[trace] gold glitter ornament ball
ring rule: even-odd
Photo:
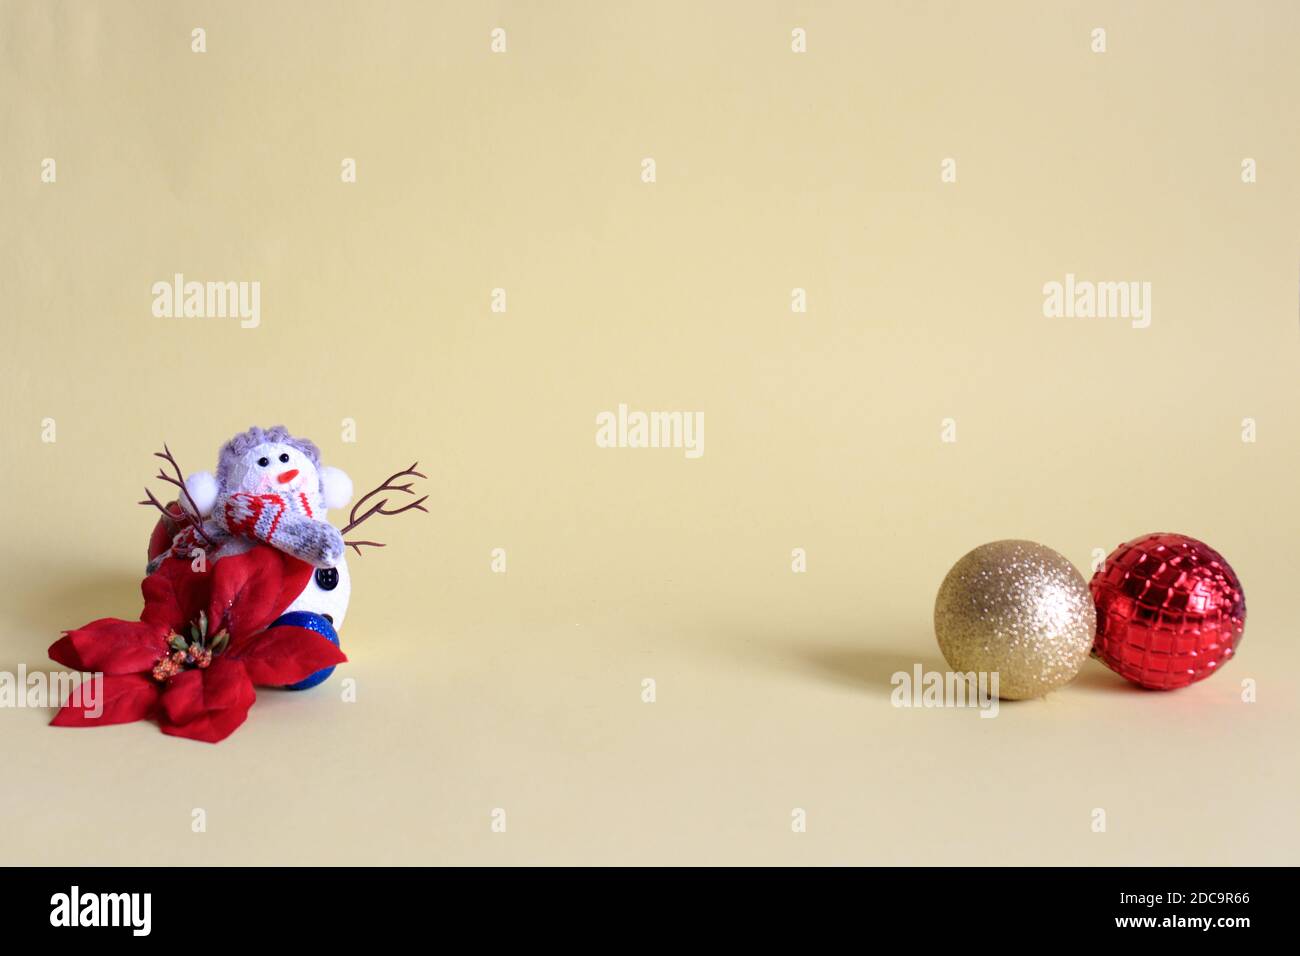
[[[1039,697],[1073,679],[1089,655],[1096,633],[1096,611],[1087,583],[1069,559],[1042,545],[1022,540],[1003,540],[982,545],[961,558],[946,575],[937,595],[934,614],[935,632],[942,654],[954,672],[998,673],[998,697],[1012,700]]]

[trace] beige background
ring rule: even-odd
[[[188,470],[213,467],[219,443],[250,424],[288,423],[366,487],[417,457],[429,470],[432,511],[374,529],[390,547],[353,560],[354,596],[343,640],[360,699],[341,703],[336,680],[309,695],[263,693],[244,728],[216,748],[166,737],[151,725],[56,731],[43,710],[0,710],[2,863],[1298,863],[1297,439],[1300,12],[1293,3],[457,3],[50,3],[0,1],[0,314],[3,318],[0,669],[42,668],[57,632],[103,615],[135,616],[150,514],[135,503],[165,439]],[[1058,548],[1086,572],[1094,551],[1155,529],[1195,534],[1227,554],[1246,584],[1250,619],[1239,657],[1216,678],[1169,696],[1136,691],[1091,661],[1073,686],[981,721],[973,711],[893,709],[887,681],[894,670],[942,666],[930,627],[933,596],[949,565],[981,541],[1024,536]],[[705,412],[705,455],[595,447],[595,414],[618,405]],[[262,324],[152,317],[150,285],[172,276],[262,282]],[[1041,286],[1065,276],[1153,283],[1153,322],[1043,318]],[[790,313],[791,288],[808,289],[809,313]],[[791,28],[807,28],[809,52],[790,53]],[[494,26],[508,30],[508,54],[489,53]],[[493,287],[508,289],[508,313],[488,311]],[[507,548],[508,574],[490,573],[492,548]],[[357,158],[359,182],[340,183],[342,158]],[[639,182],[641,158],[657,160],[658,183]],[[1242,157],[1258,160],[1258,183],[1240,182]],[[958,183],[939,182],[944,157],[958,159]],[[808,549],[808,573],[790,573],[794,547]],[[207,29],[207,54],[189,51],[193,27]],[[957,419],[958,442],[940,443],[942,418]],[[208,811],[208,833],[190,832],[192,808]],[[1090,832],[1092,808],[1107,810],[1109,832]],[[1258,681],[1258,703],[1240,702],[1242,679]],[[1108,52],[1089,51],[1095,26],[1107,28]],[[808,811],[808,833],[790,832],[794,807]],[[57,159],[57,183],[40,183],[43,158]],[[489,831],[495,807],[507,810],[507,833]],[[657,703],[640,702],[645,677],[657,680]],[[358,442],[341,441],[342,419],[357,420]]]

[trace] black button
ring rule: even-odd
[[[330,591],[336,588],[339,582],[339,574],[336,568],[320,568],[315,571],[315,576],[316,582],[319,588],[325,591]]]

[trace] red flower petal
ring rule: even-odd
[[[306,586],[314,570],[310,565],[268,545],[258,544],[245,553],[220,558],[212,567],[213,585],[208,615],[212,631],[224,626],[230,632],[232,645],[263,630],[287,608]]]
[[[146,603],[140,618],[143,622],[180,631],[197,618],[199,612],[207,606],[214,583],[214,576],[211,569],[201,572],[194,571],[188,558],[167,558],[158,569],[143,580],[141,589]]]
[[[282,686],[297,682],[322,669],[346,662],[347,658],[338,647],[320,634],[304,628],[284,625],[271,628],[244,641],[234,653],[247,670],[248,675],[255,684],[266,686]]]
[[[186,670],[168,681],[161,697],[162,713],[165,724],[182,726],[223,709],[247,710],[256,698],[253,685],[242,663],[223,656],[215,658],[209,668]]]
[[[205,713],[202,674],[197,670],[184,670],[167,681],[161,699],[162,717],[167,721],[175,723],[183,723],[191,721]]]
[[[69,632],[49,647],[49,656],[57,662],[75,670],[111,674],[130,674],[148,671],[166,652],[166,629],[141,622],[131,622],[114,619],[101,619]]]
[[[81,698],[78,704],[68,703],[61,708],[51,722],[53,726],[76,727],[89,727],[132,722],[149,716],[156,707],[159,697],[159,685],[148,677],[137,674],[107,675],[84,682],[81,686]]]
[[[213,743],[217,743],[229,736],[246,720],[249,707],[227,708],[204,715],[188,723],[180,725],[162,723],[161,729],[165,734]]]
[[[215,743],[228,736],[243,723],[255,698],[254,688],[241,662],[217,657],[207,669],[186,671],[171,680],[162,697],[161,729],[166,734]]]

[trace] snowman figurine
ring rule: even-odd
[[[425,495],[398,508],[386,508],[392,493],[414,494],[412,482],[398,483],[402,478],[425,478],[416,470],[418,462],[394,475],[357,501],[342,532],[328,521],[328,510],[345,507],[352,499],[353,483],[345,471],[321,465],[319,448],[311,441],[293,436],[283,425],[265,429],[255,426],[233,437],[219,450],[216,472],[196,472],[179,482],[180,471],[167,448],[159,456],[176,468],[177,480],[161,472],[158,477],[182,487],[188,508],[176,502],[164,506],[149,492],[147,501],[164,513],[150,541],[150,573],[169,555],[191,559],[200,550],[209,562],[250,549],[261,541],[315,567],[304,589],[274,623],[312,628],[336,644],[348,609],[351,583],[344,548],[383,547],[376,541],[344,541],[343,536],[373,515],[396,515],[408,510],[424,510]],[[289,687],[301,690],[323,682],[333,670],[328,668]],[[376,496],[379,502],[365,507]]]
[[[316,569],[305,589],[285,612],[305,612],[320,616],[337,631],[346,616],[350,585],[342,535],[327,519],[328,509],[345,507],[352,498],[353,482],[341,469],[321,465],[318,447],[309,440],[293,437],[283,425],[264,430],[255,426],[229,440],[219,452],[216,474],[200,471],[185,479],[186,493],[204,520],[204,533],[219,543],[210,560],[246,550],[259,540],[313,565]]]
[[[151,570],[169,554],[189,558],[196,548],[204,548],[209,563],[246,551],[261,541],[314,566],[314,571],[306,586],[274,624],[306,627],[339,644],[338,632],[346,616],[351,586],[341,533],[327,520],[328,509],[344,507],[352,498],[353,483],[343,470],[321,466],[319,449],[310,441],[294,437],[282,425],[266,429],[253,427],[229,440],[219,452],[216,474],[200,471],[185,478],[184,487],[189,504],[202,520],[202,533],[189,526],[179,528],[168,549],[153,558]],[[329,667],[288,687],[299,691],[323,682],[334,669]]]

